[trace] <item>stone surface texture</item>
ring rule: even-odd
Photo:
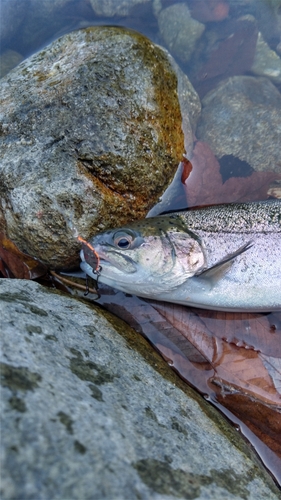
[[[198,40],[201,36],[205,29],[204,25],[191,17],[189,9],[185,3],[177,3],[160,11],[158,15],[158,22],[160,34],[166,45],[173,55],[183,62],[187,62],[190,58]]]
[[[257,171],[267,170],[281,173],[280,147],[281,141],[281,96],[279,92],[269,79],[246,76],[236,76],[223,81],[216,89],[209,92],[202,100],[202,111],[196,134],[197,138],[208,143],[216,156],[220,158],[225,155],[232,155],[247,162]]]
[[[9,236],[22,250],[54,267],[66,266],[75,261],[79,249],[73,230],[74,226],[82,237],[87,238],[106,227],[119,225],[129,220],[143,217],[166,188],[173,176],[184,151],[184,143],[191,148],[192,136],[200,109],[199,99],[185,76],[181,78],[182,101],[191,100],[191,120],[184,118],[186,137],[184,142],[182,130],[182,119],[177,92],[177,78],[166,52],[138,33],[116,27],[96,27],[77,31],[64,36],[23,62],[1,80],[1,126],[0,183],[1,197],[0,218]]]
[[[141,337],[119,320],[95,306],[44,288],[34,282],[3,279],[0,283],[1,343],[1,441],[1,499],[40,500],[82,500],[129,500],[217,499],[278,500],[279,492],[237,432],[206,402],[185,385]]]

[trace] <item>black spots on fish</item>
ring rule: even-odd
[[[255,171],[249,164],[249,163],[236,157],[232,155],[224,155],[218,160],[220,165],[220,173],[224,184],[229,178],[234,177],[249,177]]]

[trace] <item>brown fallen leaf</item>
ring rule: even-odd
[[[204,324],[206,329],[213,335],[231,344],[260,352],[268,356],[273,356],[281,358],[281,326],[278,317],[278,313],[271,314],[235,313],[219,311],[214,311],[200,310],[200,321]]]
[[[36,259],[20,251],[17,246],[2,233],[0,233],[0,271],[5,278],[30,279],[34,279],[43,276],[47,273],[47,267]]]
[[[211,364],[215,371],[213,381],[219,381],[220,385],[249,395],[268,404],[280,406],[281,411],[281,387],[275,385],[275,378],[270,373],[264,362],[264,356],[268,356],[263,350],[259,351],[247,343],[248,328],[251,321],[253,331],[259,331],[258,344],[262,347],[261,337],[265,337],[264,344],[268,352],[268,336],[271,340],[270,327],[267,320],[267,331],[264,325],[259,332],[261,314],[214,312],[194,309],[176,304],[169,304],[158,302],[153,302],[153,307],[189,341],[202,353]],[[233,338],[235,338],[235,330],[239,332],[240,345],[232,341],[232,336],[228,333],[226,338],[225,325],[228,322],[232,324]],[[281,349],[274,350],[281,340],[274,335],[272,350],[275,358],[281,358]],[[212,318],[212,331],[207,327],[206,314],[209,320]],[[278,380],[278,373],[276,373],[276,380]]]
[[[249,71],[253,63],[257,41],[258,31],[256,23],[250,20],[244,19],[237,20],[231,19],[217,27],[217,40],[212,50],[207,49],[208,58],[196,74],[192,76],[192,83],[201,98],[208,92],[217,86],[221,80],[236,75],[242,75]],[[205,60],[206,52],[202,59]]]
[[[269,186],[272,182],[281,178],[281,175],[274,172],[253,172],[249,177],[231,177],[223,183],[220,171],[220,166],[218,161],[208,144],[197,140],[195,145],[192,158],[182,162],[182,167],[183,171],[182,176],[187,199],[187,203],[189,207],[207,205],[219,203],[239,202],[243,202],[267,199]]]

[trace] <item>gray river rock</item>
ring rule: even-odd
[[[205,29],[205,25],[192,18],[189,9],[185,3],[176,3],[162,10],[158,14],[158,22],[160,34],[166,45],[173,55],[185,63],[189,60],[201,36]],[[157,14],[157,4],[155,7]]]
[[[43,50],[24,61],[1,80],[0,146],[0,186],[1,191],[0,222],[6,229],[7,235],[25,252],[54,267],[68,266],[78,259],[78,246],[73,228],[84,238],[89,238],[99,230],[145,216],[148,210],[158,199],[173,177],[185,148],[192,149],[194,131],[201,107],[198,96],[186,77],[178,70],[178,79],[173,68],[178,68],[167,53],[142,35],[129,30],[113,27],[94,27],[70,33],[57,40]],[[181,89],[184,114],[183,126],[177,90],[177,80]]]
[[[132,500],[217,499],[278,500],[280,493],[251,450],[234,428],[229,425],[218,412],[179,379],[144,339],[121,321],[93,305],[45,288],[33,281],[1,279],[0,285],[1,345],[1,438],[0,442],[1,472],[1,500],[8,500],[88,500]]]
[[[223,81],[202,99],[202,111],[196,134],[197,138],[208,143],[216,156],[220,158],[226,155],[231,155],[245,161],[257,171],[267,170],[281,173],[280,153],[281,135],[281,94],[269,79],[246,76],[236,76]]]
[[[270,49],[269,45],[265,42],[263,38],[261,33],[259,33],[257,43],[255,56],[251,70],[254,74],[267,77],[275,83],[280,85],[281,81],[281,59],[274,50]]]

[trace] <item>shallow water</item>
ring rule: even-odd
[[[202,23],[202,33],[194,43],[192,50],[188,47],[183,51],[185,25],[180,23],[180,18],[169,26],[156,13],[159,2],[138,3],[127,16],[118,14],[111,17],[95,14],[88,0],[76,0],[48,13],[43,8],[36,13],[30,0],[26,0],[22,12],[15,10],[14,17],[5,18],[5,10],[0,20],[4,27],[13,20],[18,27],[12,35],[8,33],[1,46],[1,55],[6,58],[8,68],[21,58],[26,58],[60,36],[75,29],[98,25],[118,25],[137,30],[170,50],[180,67],[188,76],[201,99],[228,77],[239,75],[249,75],[259,79],[263,65],[255,62],[257,39],[262,35],[263,41],[261,45],[273,59],[264,74],[280,93],[281,82],[281,0],[188,0],[183,4],[189,7],[193,19]],[[129,322],[139,329],[162,354],[179,374],[201,392],[233,422],[237,423],[261,456],[265,464],[281,484],[280,463],[281,451],[275,449],[266,440],[266,431],[257,430],[248,413],[244,419],[241,411],[245,388],[238,391],[239,401],[227,393],[227,384],[220,386],[214,382],[214,354],[206,357],[206,353],[213,349],[214,338],[221,340],[220,347],[226,357],[226,346],[235,349],[240,348],[258,358],[260,352],[267,356],[280,360],[280,316],[249,315],[249,317],[230,314],[226,318],[213,312],[195,313],[191,310],[178,309],[176,313],[182,317],[176,321],[186,330],[187,326],[194,336],[189,338],[174,327],[173,339],[166,337],[169,321],[175,320],[175,305],[171,312],[167,306],[160,312],[161,305],[145,305],[144,300],[132,307],[134,299],[127,298],[130,310]],[[255,174],[251,165],[229,153],[218,160],[203,142],[195,140],[194,156],[180,163],[177,179],[157,212],[190,206],[232,201],[243,201],[280,196],[280,167],[266,170]],[[101,303],[128,320],[128,313],[124,295],[104,295]],[[204,332],[208,331],[208,342],[204,351],[194,349],[198,335],[198,320],[204,325]],[[273,441],[281,448],[280,435],[276,430],[268,429]],[[174,9],[177,4],[175,0],[162,0],[163,9]],[[258,395],[265,404],[276,404],[278,400],[265,400],[265,390]],[[146,317],[140,328],[139,309],[143,313],[146,306]],[[237,388],[237,381],[227,380],[228,384]],[[6,72],[2,58],[2,74]],[[192,330],[191,325],[197,324],[197,330]],[[177,43],[169,42],[177,37]],[[152,313],[157,316],[157,322],[153,318]],[[195,176],[198,171],[200,179]],[[249,360],[250,354],[244,358]],[[190,56],[185,55],[191,50]]]

